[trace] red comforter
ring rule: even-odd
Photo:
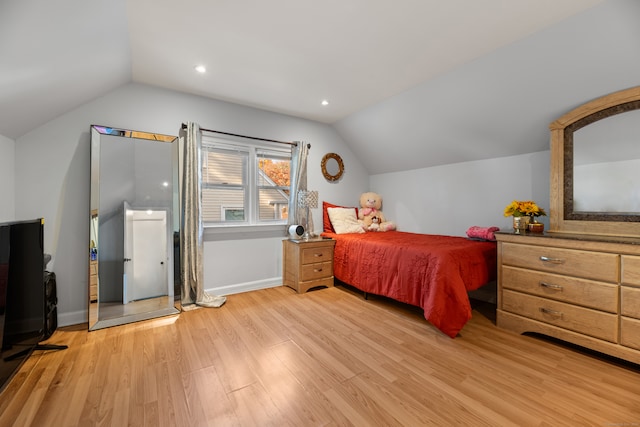
[[[421,307],[427,320],[450,337],[454,338],[471,317],[471,308],[467,291],[474,290],[496,278],[497,251],[495,242],[476,241],[461,237],[419,234],[395,231],[358,234],[336,234],[326,232],[322,235],[336,240],[334,256],[334,277],[365,292],[389,297],[398,301]]]

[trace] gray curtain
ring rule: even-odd
[[[221,307],[226,301],[226,297],[209,295],[204,289],[202,256],[203,252],[203,226],[200,213],[201,209],[201,143],[202,135],[198,123],[188,122],[186,131],[181,129],[180,136],[180,142],[183,148],[182,155],[181,176],[182,180],[181,191],[182,214],[181,235],[180,243],[181,255],[182,305],[195,304],[205,307]]]
[[[302,142],[297,142],[297,145],[292,146],[292,169],[290,177],[290,181],[291,191],[290,189],[288,225],[299,224],[308,224],[307,229],[310,233],[314,229],[312,217],[306,219],[306,209],[298,207],[298,195],[299,191],[307,190],[307,159],[310,148],[310,145]]]

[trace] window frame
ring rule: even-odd
[[[233,185],[227,186],[219,184],[211,185],[203,183],[201,188],[245,188],[244,202],[245,206],[238,206],[233,203],[222,203],[221,210],[228,209],[237,209],[241,208],[245,210],[245,221],[228,221],[222,219],[218,222],[206,222],[203,218],[203,225],[205,236],[213,234],[276,230],[281,231],[287,223],[287,219],[259,220],[260,206],[259,193],[261,189],[290,190],[290,187],[260,185],[258,162],[260,158],[274,158],[289,159],[290,173],[292,168],[291,159],[292,155],[290,147],[275,143],[251,140],[247,138],[209,135],[202,135],[202,157],[201,172],[204,167],[205,157],[209,151],[224,150],[229,150],[247,153],[247,160],[243,178],[247,180],[241,185]],[[281,216],[278,211],[275,216]],[[288,197],[286,203],[288,207]]]

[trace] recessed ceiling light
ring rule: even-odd
[[[324,100],[320,103],[324,106],[327,106],[329,104],[328,100]]]
[[[199,65],[195,67],[195,70],[200,73],[205,73],[206,71],[206,67],[203,65]]]

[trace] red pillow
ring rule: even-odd
[[[328,208],[342,208],[346,206],[332,204],[325,201],[323,201],[322,212],[323,210],[323,231],[325,232],[336,233],[331,223],[330,218],[327,211]],[[356,217],[358,214],[358,208],[355,208],[356,212]]]

